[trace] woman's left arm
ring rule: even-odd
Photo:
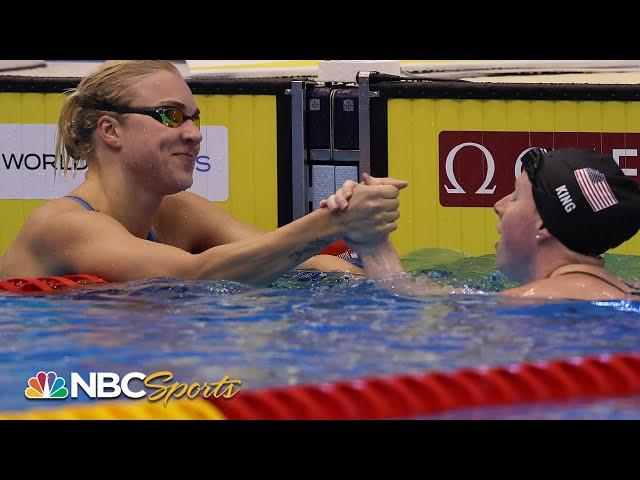
[[[257,237],[266,234],[265,230],[245,223],[235,218],[225,210],[211,201],[190,192],[182,192],[168,197],[163,201],[157,221],[157,227],[166,243],[178,246],[193,253],[198,253],[216,246]],[[317,255],[310,258],[295,268],[324,271],[333,271],[362,274],[362,269],[340,258],[330,255]]]

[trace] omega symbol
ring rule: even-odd
[[[447,193],[462,194],[466,193],[465,191],[458,182],[454,174],[453,165],[457,152],[463,148],[469,146],[476,147],[482,152],[487,163],[487,172],[483,184],[476,190],[475,194],[493,194],[496,188],[495,184],[492,188],[487,188],[493,178],[495,171],[495,163],[493,157],[487,148],[479,144],[471,142],[467,142],[456,146],[449,153],[446,159],[445,165],[445,169],[448,180],[454,186],[452,188],[445,185],[445,189]]]

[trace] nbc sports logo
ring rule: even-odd
[[[28,381],[28,386],[25,390],[25,396],[29,399],[65,399],[68,395],[68,391],[66,387],[64,378],[57,376],[56,372],[50,371],[46,373],[43,371],[39,371],[34,377],[30,377]]]
[[[70,372],[69,383],[69,388],[65,387],[65,379],[59,376],[53,371],[40,371],[28,380],[28,386],[25,390],[25,397],[29,399],[77,399],[81,390],[91,399],[116,398],[122,395],[132,399],[139,399],[146,396],[152,402],[162,400],[165,406],[171,398],[180,398],[185,397],[191,399],[200,396],[204,398],[231,398],[237,393],[242,381],[238,379],[232,379],[225,375],[220,381],[214,382],[206,381],[202,384],[195,382],[189,384],[176,381],[172,382],[173,378],[173,373],[169,371],[158,371],[149,375],[139,372],[129,372],[122,377],[114,372],[90,372],[87,381],[77,372]],[[151,390],[151,392],[141,388],[132,390],[131,382],[135,380],[142,381],[143,385]]]

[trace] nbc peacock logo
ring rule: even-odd
[[[29,378],[28,382],[28,386],[25,390],[25,396],[29,399],[64,399],[68,397],[68,390],[65,386],[65,382],[64,378],[57,376],[56,372],[50,371],[46,373],[44,371],[40,371],[34,376]]]

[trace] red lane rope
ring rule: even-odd
[[[445,373],[435,372],[419,375],[404,375],[382,378],[367,378],[349,381],[277,388],[258,391],[242,391],[232,399],[210,399],[227,419],[244,420],[279,420],[292,419],[311,420],[384,419],[413,417],[466,407],[481,407],[563,400],[572,398],[611,397],[640,394],[640,353],[585,357],[500,367],[469,369]]]
[[[0,291],[7,291],[15,293],[30,293],[45,292],[49,293],[59,289],[75,287],[82,285],[93,284],[108,283],[95,275],[83,274],[79,275],[53,276],[34,278],[16,278],[0,281]]]

